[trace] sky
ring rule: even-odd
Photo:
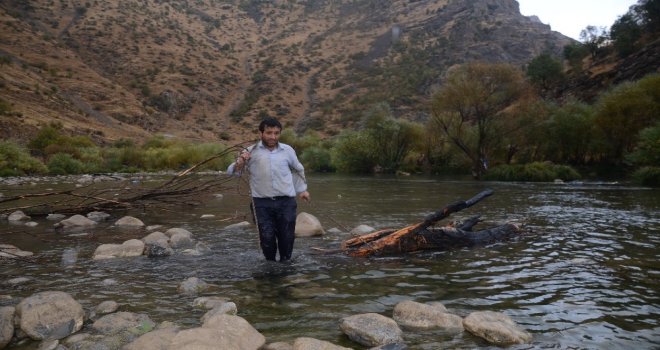
[[[626,13],[631,5],[636,4],[638,0],[517,0],[520,5],[520,10],[523,15],[527,16],[536,15],[544,23],[550,25],[553,31],[557,31],[565,35],[573,38],[579,41],[579,35],[582,30],[589,25],[609,28],[618,17]]]

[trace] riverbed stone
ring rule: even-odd
[[[16,314],[19,320],[20,328],[23,331],[31,338],[35,340],[52,339],[62,339],[80,330],[83,324],[84,316],[84,312],[82,306],[67,293],[58,291],[45,291],[33,295],[22,300],[16,307]]]
[[[463,320],[463,324],[466,330],[475,335],[484,339],[493,344],[502,346],[514,344],[523,344],[532,341],[532,335],[520,327],[508,316],[502,313],[490,311],[480,311],[471,313]]]
[[[162,232],[158,231],[155,231],[142,238],[142,241],[146,244],[147,244],[158,241],[159,240],[163,240],[167,241],[169,240],[169,236],[168,236]]]
[[[93,211],[86,214],[87,218],[96,222],[101,222],[107,220],[111,215],[105,212],[97,211]]]
[[[191,232],[185,229],[181,228],[171,228],[167,230],[166,229],[165,234],[169,237],[171,237],[176,234],[179,233],[183,234],[187,236],[192,237],[193,236]]]
[[[454,331],[459,332],[463,331],[462,317],[448,313],[445,307],[440,304],[430,305],[408,300],[399,303],[394,307],[393,314],[393,318],[400,326],[419,329],[440,328],[450,331]]]
[[[220,314],[235,315],[237,314],[237,307],[235,303],[231,302],[226,302],[226,303],[216,306],[212,309],[208,311],[202,316],[201,321],[203,323],[215,316]]]
[[[340,320],[340,329],[352,340],[360,344],[367,346],[378,346],[393,343],[403,342],[401,330],[393,319],[387,317],[376,313],[366,313],[345,317]]]
[[[171,256],[174,252],[166,239],[161,239],[156,241],[152,241],[146,244],[145,245],[145,253],[148,257],[153,258]]]
[[[285,342],[273,342],[275,343],[270,343],[263,346],[260,350],[293,350],[293,348],[292,344]]]
[[[304,212],[302,212],[297,215],[296,220],[295,233],[296,237],[306,237],[324,235],[324,230],[319,220],[314,215]]]
[[[11,340],[14,333],[14,324],[15,308],[11,306],[0,307],[0,349],[3,349]]]
[[[194,241],[190,232],[178,232],[173,234],[170,238],[169,243],[172,248],[177,249],[190,247],[194,245]]]
[[[107,300],[102,302],[94,308],[94,312],[98,315],[103,315],[112,313],[118,310],[119,306],[120,305],[116,302],[111,300]]]
[[[292,350],[351,350],[350,348],[342,347],[329,342],[312,338],[306,337],[300,337],[295,339],[294,344],[293,342]]]
[[[167,349],[167,348],[179,331],[179,327],[171,326],[173,327],[161,328],[144,334],[122,348],[122,350],[158,350]]]
[[[95,251],[93,255],[93,260],[99,260],[115,258],[122,257],[130,257],[139,256],[143,254],[145,248],[145,244],[140,240],[136,239],[132,239],[126,241],[121,244],[103,244],[98,247]]]
[[[142,227],[146,225],[139,219],[131,216],[125,216],[117,220],[114,224],[115,226],[128,227]]]
[[[26,284],[32,281],[32,278],[26,277],[22,276],[24,277],[18,277],[9,279],[3,282],[2,284],[12,287],[15,287],[21,285]]]
[[[265,343],[265,337],[244,319],[238,316],[221,314],[208,319],[201,327],[180,331],[174,338],[167,349],[169,350],[190,349],[229,349],[256,350],[262,347]]]
[[[92,324],[92,329],[104,335],[115,334],[125,331],[129,331],[135,334],[142,334],[150,331],[155,328],[155,323],[145,314],[140,314],[128,312],[118,312],[110,314],[101,317]]]
[[[17,259],[33,256],[34,254],[28,251],[24,251],[20,249],[15,246],[8,244],[0,244],[0,258],[4,258]]]
[[[28,216],[22,211],[18,210],[13,212],[7,217],[7,219],[9,222],[13,222],[26,221],[30,219],[30,216]]]
[[[38,223],[34,221],[29,221],[24,224],[24,225],[28,227],[34,227],[38,226]]]
[[[194,299],[192,304],[193,308],[200,308],[210,310],[218,306],[221,306],[229,302],[228,298],[217,296],[206,296],[202,297],[198,297]]]
[[[204,281],[196,277],[190,277],[181,283],[178,287],[178,291],[183,294],[190,295],[195,295],[199,293],[203,292],[209,289],[209,285]]]
[[[375,229],[369,225],[361,224],[351,230],[350,233],[353,235],[361,235],[373,232],[375,231]]]
[[[244,229],[251,226],[251,224],[247,221],[243,221],[241,222],[229,225],[224,228],[226,230],[233,230]]]
[[[47,220],[52,221],[56,221],[65,219],[67,217],[63,214],[48,214],[46,218]]]
[[[95,221],[89,219],[81,215],[77,214],[72,216],[67,219],[63,220],[53,226],[58,227],[69,228],[78,227],[84,227],[93,226],[97,224]]]

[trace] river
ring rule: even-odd
[[[526,232],[518,238],[489,246],[452,251],[422,252],[398,257],[352,258],[340,254],[318,255],[313,248],[335,248],[351,235],[342,232],[296,240],[292,264],[266,263],[259,250],[256,229],[223,230],[228,223],[220,220],[236,213],[247,213],[248,198],[228,190],[222,198],[210,198],[202,206],[181,208],[175,212],[130,212],[148,225],[185,228],[211,248],[211,253],[201,256],[175,255],[154,260],[147,257],[94,261],[90,257],[100,242],[117,242],[147,234],[109,226],[116,218],[84,233],[55,232],[50,221],[38,220],[39,225],[33,228],[0,223],[0,241],[36,253],[35,263],[2,260],[0,271],[3,280],[29,276],[30,282],[10,287],[0,283],[0,294],[23,298],[40,291],[57,290],[68,292],[88,310],[106,299],[120,303],[120,310],[147,313],[155,322],[172,321],[186,327],[196,327],[204,311],[191,308],[194,298],[176,293],[177,285],[193,275],[217,286],[211,294],[225,296],[238,304],[238,313],[266,336],[267,342],[290,341],[303,335],[362,350],[342,333],[337,324],[342,317],[371,311],[389,316],[397,302],[410,299],[421,302],[440,301],[453,313],[463,317],[474,311],[490,310],[505,313],[534,336],[533,343],[512,348],[656,349],[660,347],[660,190],[613,183],[502,183],[427,177],[364,177],[310,174],[308,181],[313,202],[299,204],[299,209],[317,216],[325,228],[351,228],[363,223],[378,228],[399,227],[420,221],[424,216],[455,201],[467,199],[490,187],[494,195],[448,219],[463,219],[480,213],[485,228],[508,220],[523,224]],[[486,342],[466,332],[458,335],[434,330],[403,333],[409,349],[472,348],[489,346]],[[0,188],[6,197],[26,186],[35,189],[72,184],[40,184]],[[62,265],[62,254],[71,249],[78,251],[78,262],[72,266]],[[203,214],[215,214],[215,218],[201,219]]]

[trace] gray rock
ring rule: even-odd
[[[101,222],[107,220],[111,215],[107,213],[98,211],[95,211],[87,213],[87,218],[96,222]]]
[[[19,210],[11,213],[7,218],[7,219],[9,222],[13,222],[26,221],[30,219],[30,217],[23,213],[25,212]]]
[[[229,302],[227,298],[215,296],[209,296],[207,297],[199,297],[195,298],[192,304],[193,308],[201,308],[205,309],[210,310],[218,306],[221,306]]]
[[[343,347],[335,345],[329,342],[307,337],[300,337],[295,339],[294,344],[293,342],[292,350],[352,350],[349,348]]]
[[[125,216],[117,220],[114,224],[115,226],[130,227],[142,227],[146,225],[141,221],[141,220],[131,216]]]
[[[123,350],[159,350],[166,349],[180,330],[176,327],[169,327],[155,330],[144,334],[130,343],[121,348]]]
[[[142,334],[150,331],[155,328],[155,323],[145,314],[139,314],[127,312],[119,312],[115,313],[109,314],[100,318],[92,324],[92,328],[96,331],[104,335],[115,334],[125,331],[129,331],[136,334]]]
[[[9,279],[3,282],[3,284],[13,287],[28,283],[28,282],[32,281],[32,279],[28,277],[18,277],[10,279]]]
[[[372,227],[367,225],[362,224],[352,229],[350,232],[353,235],[360,235],[370,233],[375,231],[376,230]]]
[[[322,226],[319,220],[313,215],[305,212],[302,212],[297,215],[296,219],[296,223],[295,232],[296,237],[306,237],[323,235],[324,231]]]
[[[224,228],[226,230],[231,230],[244,229],[251,226],[251,225],[249,222],[245,221],[229,225]]]
[[[0,257],[2,258],[19,259],[21,258],[33,256],[33,253],[28,251],[24,251],[12,245],[6,244],[0,244]]]
[[[38,223],[33,221],[28,221],[30,222],[26,222],[24,225],[28,227],[34,227],[38,226]]]
[[[96,222],[89,219],[81,215],[76,214],[67,219],[63,220],[53,226],[58,227],[69,228],[78,227],[84,227],[93,226],[97,224]]]
[[[170,246],[166,239],[159,239],[161,240],[151,242],[146,244],[145,253],[148,257],[153,258],[170,256],[175,252]]]
[[[61,349],[59,340],[45,340],[40,343],[38,349],[36,350],[56,350]]]
[[[445,307],[441,304],[428,305],[408,300],[399,303],[394,307],[393,318],[398,324],[404,327],[421,329],[436,328],[441,328],[448,330],[459,332],[463,330],[462,321],[462,317],[448,313]]]
[[[0,307],[0,349],[3,349],[11,340],[14,333],[14,322],[15,308],[11,306]]]
[[[382,315],[374,313],[365,313],[342,318],[340,322],[340,328],[350,339],[360,344],[367,346],[378,346],[393,343],[398,343],[403,342],[402,336],[402,332],[395,321]]]
[[[195,250],[201,254],[207,254],[211,252],[211,248],[206,244],[202,242],[198,242],[195,246]]]
[[[99,260],[115,258],[122,257],[130,257],[139,256],[143,254],[145,248],[145,244],[140,240],[135,239],[131,239],[126,241],[121,244],[103,244],[98,247],[95,251],[93,255],[93,260]]]
[[[265,343],[265,337],[260,333],[244,319],[238,316],[226,315],[217,315],[204,322],[202,327],[185,330],[178,333],[174,338],[167,349],[169,350],[192,349],[229,349],[256,350],[261,348]]]
[[[484,339],[493,344],[500,345],[522,344],[530,342],[533,336],[521,328],[509,317],[504,314],[490,311],[483,311],[481,312],[474,312],[467,316],[463,321],[463,325],[466,330],[475,335]]]
[[[192,237],[192,233],[189,231],[185,229],[181,228],[171,228],[164,232],[169,237],[171,237],[176,234],[179,233],[183,234],[187,236]]]
[[[155,231],[142,238],[142,241],[146,244],[148,244],[161,240],[169,241],[169,236],[161,232],[157,231]]]
[[[112,313],[118,310],[119,306],[118,302],[113,301],[109,300],[108,301],[104,301],[95,307],[94,312],[98,315],[103,315]]]
[[[270,343],[263,346],[260,350],[293,350],[293,345],[286,342],[276,342],[274,343]]]
[[[220,314],[235,315],[237,314],[237,307],[235,303],[231,302],[227,302],[223,304],[216,306],[204,314],[201,319],[202,323],[206,322],[206,321],[215,316]]]
[[[368,350],[406,350],[409,348],[403,343],[390,343],[392,344],[388,344],[376,347],[371,348]]]
[[[146,229],[148,231],[154,231],[159,230],[164,226],[160,225],[149,225],[151,226],[147,226]]]
[[[61,220],[65,218],[66,218],[66,216],[62,214],[48,214],[46,218],[47,220],[54,221]]]
[[[16,308],[16,312],[17,316],[20,320],[20,329],[26,333],[29,337],[35,340],[52,339],[62,339],[80,330],[83,324],[84,314],[83,307],[67,293],[56,291],[47,291],[38,293],[26,298],[19,303]]]
[[[215,215],[213,214],[204,214],[200,216],[200,219],[210,219],[215,218]]]
[[[178,287],[178,291],[183,294],[190,295],[195,295],[202,292],[208,290],[209,286],[206,282],[196,277],[190,277],[181,283]]]

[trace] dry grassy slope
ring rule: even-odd
[[[30,1],[31,8],[26,8],[21,0],[5,0],[0,6],[0,55],[9,57],[13,63],[1,65],[0,98],[10,102],[16,115],[0,116],[1,136],[27,138],[40,125],[53,120],[61,121],[66,129],[107,141],[117,140],[122,137],[143,138],[155,133],[170,134],[186,139],[217,140],[220,135],[235,142],[254,138],[254,124],[262,110],[278,116],[289,127],[304,125],[309,118],[324,118],[326,133],[341,128],[342,109],[350,105],[352,98],[368,91],[354,79],[357,53],[367,57],[360,64],[397,60],[388,56],[394,26],[402,29],[400,40],[430,47],[443,40],[452,44],[432,63],[440,66],[472,59],[524,62],[545,49],[560,47],[567,39],[520,15],[514,0],[439,0],[417,1],[404,0],[228,1],[198,0],[194,1],[130,0],[123,1],[73,0]],[[240,122],[229,114],[252,96],[257,96]],[[321,107],[348,87],[351,93],[330,109]]]

